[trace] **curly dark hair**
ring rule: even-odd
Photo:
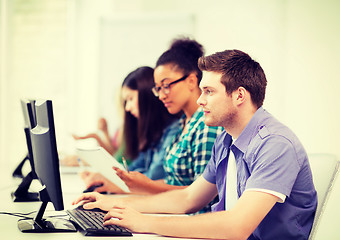
[[[198,67],[197,63],[199,58],[204,55],[204,50],[203,46],[196,41],[188,38],[181,38],[177,39],[174,39],[171,44],[169,49],[162,54],[159,58],[156,63],[156,67],[161,65],[172,64],[176,67],[184,73],[182,74],[188,75],[191,73],[196,73],[198,80],[198,85],[202,77],[202,71]]]

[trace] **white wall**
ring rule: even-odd
[[[58,123],[57,129],[65,130],[68,111],[68,100],[70,96],[70,90],[67,71],[67,5],[66,1],[42,1],[32,0],[19,2],[2,0],[1,3],[1,49],[0,48],[2,72],[0,81],[1,109],[0,120],[1,118],[0,131],[1,138],[0,151],[0,157],[1,169],[12,169],[23,157],[27,151],[23,127],[24,126],[20,103],[20,98],[48,98],[53,100],[56,113],[55,118]],[[57,137],[65,136],[64,131],[58,131]]]
[[[6,73],[1,75],[1,118],[0,166],[15,165],[25,151],[23,135],[20,128],[22,124],[19,99],[29,93],[29,97],[40,96],[55,98],[55,115],[59,116],[57,132],[61,139],[57,145],[69,147],[73,145],[68,135],[73,131],[84,132],[96,129],[96,120],[100,112],[97,108],[98,98],[97,84],[100,80],[100,38],[100,20],[117,15],[188,14],[194,16],[194,25],[193,36],[205,46],[207,54],[227,49],[236,48],[247,52],[260,62],[266,73],[268,80],[268,86],[265,107],[278,118],[294,130],[309,152],[326,152],[336,154],[340,159],[340,150],[338,137],[340,133],[339,87],[340,29],[340,3],[336,0],[246,0],[235,1],[229,0],[196,1],[184,0],[115,0],[103,0],[99,1],[83,0],[63,1],[51,0],[46,4],[41,4],[43,0],[25,0],[25,12],[10,0],[0,0],[3,6],[5,1],[9,6],[7,11],[1,10],[1,25],[7,27],[8,36],[1,35],[1,60],[6,60]],[[26,32],[21,28],[29,15],[32,25],[25,25],[29,29],[36,29],[35,34]],[[40,88],[39,92],[34,91],[27,82],[33,81],[47,87]],[[158,56],[162,53],[150,48],[150,54]],[[51,86],[54,90],[46,96],[46,89]],[[34,28],[34,23],[39,23],[39,19],[49,25],[39,24]],[[27,55],[20,55],[17,50],[24,49]],[[118,57],[125,53],[123,48],[121,53],[117,52]],[[156,31],[155,36],[163,32]],[[33,6],[44,6],[37,9]],[[151,34],[149,41],[154,40]],[[53,37],[48,37],[52,31]],[[111,123],[112,127],[118,123]]]
[[[340,115],[336,106],[340,99],[336,93],[339,79],[336,67],[339,63],[340,17],[338,13],[340,9],[340,3],[335,0],[297,0],[279,0],[275,1],[265,0],[248,0],[234,1],[230,0],[200,1],[179,0],[159,1],[113,1],[111,7],[101,16],[144,14],[148,15],[156,13],[163,14],[175,13],[180,14],[191,14],[195,17],[194,37],[205,46],[207,54],[226,49],[236,48],[247,52],[260,62],[266,73],[268,80],[267,94],[264,106],[278,118],[294,130],[309,152],[326,152],[335,154],[340,157],[337,137],[340,133],[338,124]],[[90,8],[92,2],[88,2],[81,7]],[[161,33],[155,31],[155,35]]]
[[[287,113],[283,116],[288,125],[295,131],[302,141],[309,152],[328,152],[333,153],[340,157],[340,97],[339,93],[340,85],[340,77],[339,73],[340,59],[340,2],[335,0],[319,1],[307,1],[290,1],[287,6],[286,37],[286,56],[287,68],[285,82],[286,90],[284,105]]]

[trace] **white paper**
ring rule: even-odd
[[[124,181],[119,178],[116,174],[116,172],[111,168],[114,166],[122,170],[126,171],[126,170],[122,164],[120,163],[104,149],[101,147],[98,147],[90,149],[85,149],[77,148],[77,153],[79,157],[85,161],[95,170],[100,173],[115,184],[124,191],[126,192],[130,192],[129,188],[127,186]]]

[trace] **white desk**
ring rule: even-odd
[[[61,239],[65,240],[70,239],[74,240],[81,239],[103,239],[103,237],[85,237],[80,232],[70,233],[22,233],[17,226],[17,221],[21,218],[12,216],[0,214],[0,233],[1,239],[7,240],[8,239],[31,239],[38,240],[36,239],[52,240]],[[14,203],[11,198],[10,194],[21,181],[18,179],[14,179],[10,176],[11,172],[5,172],[2,168],[0,171],[0,212],[22,213],[26,213],[38,210],[42,202],[34,202]],[[84,190],[84,185],[77,174],[63,174],[62,177],[63,194],[65,209],[70,209],[74,208],[70,203]],[[164,239],[173,240],[174,238],[165,237],[152,234],[135,234],[134,232],[132,237],[110,237],[110,239],[124,240],[133,239],[135,240],[140,239]],[[54,214],[53,207],[50,202],[45,213],[45,214],[50,215]],[[33,184],[33,188],[37,186]],[[62,215],[64,212],[60,212]]]

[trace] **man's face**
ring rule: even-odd
[[[223,74],[214,72],[204,72],[202,82],[201,80],[200,86],[202,93],[200,97],[196,102],[203,108],[205,119],[205,124],[209,126],[221,126],[225,128],[233,127],[237,114],[237,109],[233,102],[232,95],[227,95],[225,87],[220,81]]]

